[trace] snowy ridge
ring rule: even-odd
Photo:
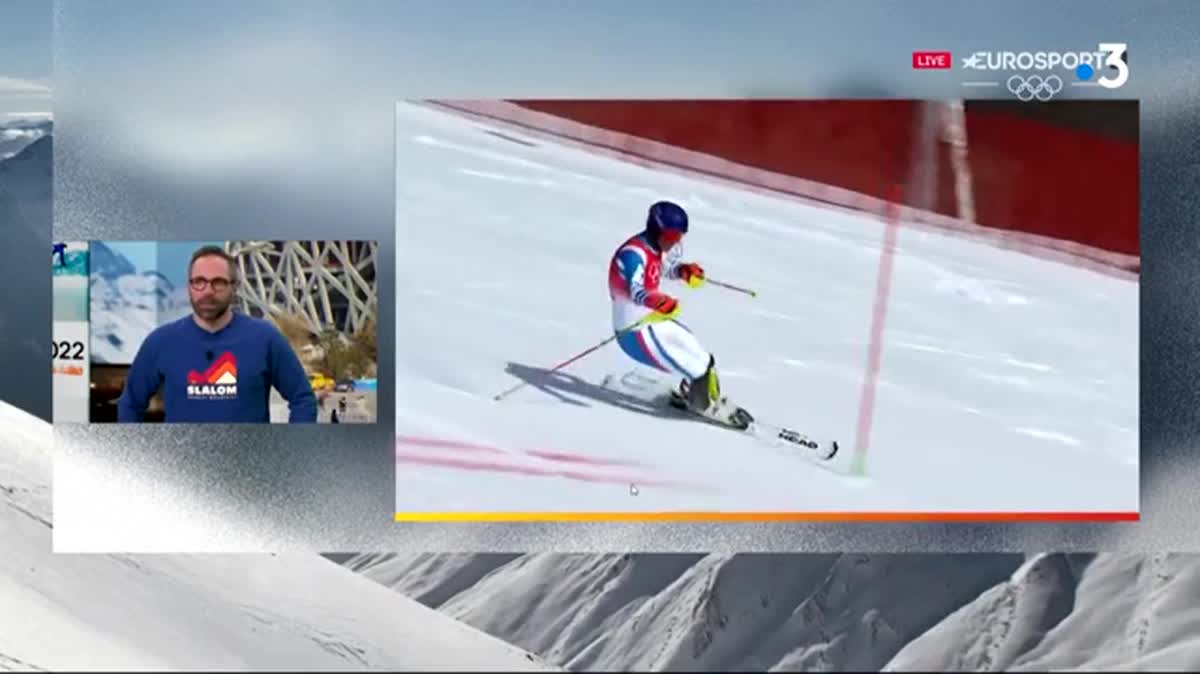
[[[159,325],[188,315],[191,309],[186,287],[176,287],[162,274],[151,271],[139,273],[129,261],[101,242],[91,242],[89,251],[90,273],[90,325],[93,361],[103,363],[130,363],[146,336]]]
[[[385,589],[315,555],[52,555],[50,514],[51,426],[4,403],[0,405],[0,540],[4,540],[0,568],[0,670],[157,669],[263,670],[276,669],[356,670],[375,669],[482,671],[551,669],[541,660]]]
[[[14,120],[0,123],[0,161],[14,157],[30,145],[40,139],[51,134],[53,126],[52,120]]]
[[[1195,671],[1200,665],[1200,605],[1195,600],[1200,594],[1200,557],[1193,555],[1046,555],[1022,580],[999,587],[948,619],[897,656],[890,669],[903,670],[956,668],[978,671],[1114,670],[1159,669]],[[1008,647],[996,647],[996,632],[1007,638]],[[954,654],[950,644],[969,645],[962,654]]]
[[[49,238],[52,222],[52,136],[46,135],[22,150],[20,156],[0,161],[0,230],[3,234],[3,245],[11,250],[28,251],[28,254],[10,255],[4,273],[12,282],[0,284],[0,305],[5,309],[0,314],[0,369],[11,382],[22,382],[19,386],[11,387],[6,395],[26,409],[36,410],[38,414],[48,418],[51,412],[51,383],[46,374],[47,345],[32,326],[42,322],[29,323],[30,316],[50,318],[44,294],[30,293],[28,285],[14,280],[42,278],[49,272],[45,256],[33,254],[39,250],[49,253]]]
[[[736,555],[732,557],[659,554],[424,555],[357,555],[339,561],[363,575],[575,671],[651,670],[656,671],[776,670],[791,671],[1015,671],[1145,669],[1195,671],[1200,662],[1200,556],[1194,555],[1037,554],[1025,559],[1018,555]],[[462,569],[473,569],[474,583],[465,583]]]
[[[879,670],[904,645],[991,586],[1004,581],[1023,562],[1019,555],[787,555],[755,554],[724,556],[653,554],[535,554],[506,561],[493,557],[487,561],[491,569],[469,588],[441,593],[439,578],[452,590],[461,585],[453,570],[471,565],[473,555],[404,557],[358,556],[343,563],[372,579],[403,589],[419,582],[427,602],[446,613],[576,671],[648,670],[661,671],[771,670]]]
[[[6,227],[18,227],[28,231],[40,232],[52,218],[52,170],[53,136],[44,133],[36,140],[25,145],[15,155],[0,159],[0,222]]]
[[[907,647],[890,662],[886,671],[912,670],[927,667],[936,670],[971,671],[1007,671],[1020,656],[1036,646],[1050,629],[1070,613],[1074,600],[1074,578],[1066,559],[1062,556],[1039,554],[1031,557],[1006,582],[990,589],[969,606],[944,621]],[[931,660],[920,658],[925,643],[936,644],[932,647],[939,659]],[[943,645],[948,641],[959,641],[962,650],[946,653]],[[957,632],[954,626],[960,621],[972,625],[965,634]],[[948,661],[939,658],[951,656]]]

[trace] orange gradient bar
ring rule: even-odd
[[[740,512],[501,512],[397,512],[394,520],[398,522],[659,522],[1004,522],[1111,522],[1140,521],[1139,512],[849,512],[797,512],[775,513]]]

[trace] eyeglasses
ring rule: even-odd
[[[193,277],[189,279],[189,284],[192,289],[197,291],[201,291],[211,286],[216,291],[221,292],[227,290],[232,284],[231,280],[223,278],[218,278],[210,279],[203,277]]]

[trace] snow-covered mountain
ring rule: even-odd
[[[53,555],[51,531],[51,426],[4,403],[0,405],[0,541],[0,670],[190,669],[439,670],[507,671],[552,669],[538,658],[418,604],[315,555],[155,555]]]
[[[89,247],[91,344],[93,361],[107,363],[130,363],[139,346],[151,330],[165,322],[185,316],[191,311],[186,287],[176,287],[169,279],[157,272],[140,272],[123,256],[101,242],[92,242]]]
[[[384,585],[563,666],[577,671],[650,670],[864,671],[1145,668],[1196,671],[1200,659],[1200,556],[1041,555],[889,554],[754,554],[727,556],[651,554],[419,555],[363,554],[338,559],[344,565]]]
[[[111,281],[124,276],[138,273],[136,267],[126,258],[102,242],[94,242],[89,245],[88,255],[89,259],[89,274]]]
[[[6,281],[0,285],[0,368],[9,382],[20,382],[9,387],[5,397],[23,409],[45,419],[49,418],[51,411],[51,386],[47,371],[49,352],[51,309],[45,287],[31,279],[48,279],[49,267],[44,256],[35,254],[36,250],[49,254],[52,220],[52,136],[46,135],[26,147],[16,156],[0,162],[0,231],[5,249],[22,252],[7,257],[4,272]]]
[[[0,161],[5,160],[19,153],[32,143],[52,133],[53,121],[44,119],[33,119],[27,120],[16,119],[0,123]]]
[[[995,587],[904,648],[889,665],[890,671],[935,670],[992,670],[1019,671],[1108,670],[1197,671],[1200,667],[1200,555],[1166,553],[1150,555],[1036,555],[1008,581]]]
[[[49,239],[52,210],[53,137],[47,134],[28,144],[14,155],[0,160],[0,223],[4,224],[6,236],[11,225],[27,228],[46,226],[45,236]]]

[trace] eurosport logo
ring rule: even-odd
[[[993,86],[1001,84],[1020,100],[1048,100],[1061,91],[1069,81],[1071,86],[1099,86],[1109,89],[1118,89],[1128,81],[1130,73],[1127,57],[1127,43],[1099,43],[1095,51],[976,52],[962,59],[963,70],[984,71],[1035,71],[1034,75],[1012,75],[1003,82],[964,82],[964,86]],[[1055,70],[1065,70],[1073,75],[1060,76]]]

